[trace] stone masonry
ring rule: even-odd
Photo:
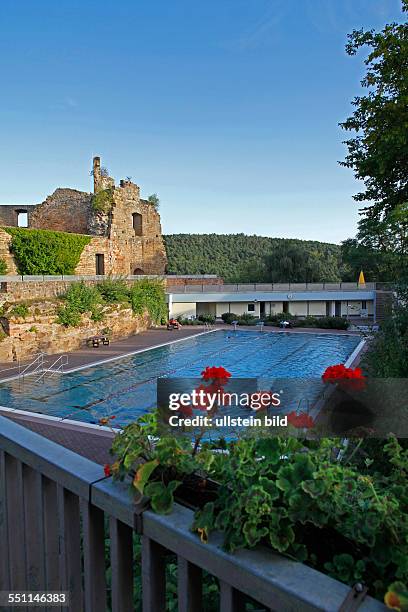
[[[71,232],[90,235],[93,239],[85,248],[75,272],[79,274],[160,274],[165,274],[167,260],[161,231],[160,216],[153,205],[140,197],[140,187],[128,180],[121,180],[119,186],[115,185],[114,179],[101,169],[100,157],[94,157],[93,164],[94,194],[66,188],[59,188],[41,204],[15,207],[7,205],[0,206],[0,226],[19,226],[20,213],[26,213],[29,228]],[[16,274],[17,268],[9,249],[11,240],[7,233],[0,230],[0,257],[6,261],[9,274]],[[102,211],[94,206],[94,196],[104,191],[108,196],[109,206]]]

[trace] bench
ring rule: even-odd
[[[109,345],[110,343],[109,337],[105,335],[96,335],[87,339],[87,345],[93,344],[91,345],[95,348],[99,347],[101,343],[104,345]]]

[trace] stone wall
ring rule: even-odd
[[[114,340],[131,336],[149,328],[150,320],[147,314],[142,317],[134,315],[131,309],[120,306],[110,306],[106,309],[104,321],[95,323],[83,314],[81,326],[66,328],[56,322],[56,303],[45,301],[30,307],[30,314],[25,319],[19,318],[9,320],[1,319],[3,326],[9,335],[0,341],[0,362],[8,362],[26,359],[40,352],[44,352],[48,354],[65,353],[75,350],[86,344],[87,338],[100,333],[103,329],[110,328],[109,337]]]
[[[11,235],[4,231],[5,230],[0,230],[0,259],[4,260],[7,266],[7,274],[14,275],[18,274],[17,267],[16,263],[12,254],[10,251],[10,246],[12,239]]]
[[[10,302],[27,301],[35,299],[44,299],[57,297],[65,293],[71,284],[79,281],[67,280],[50,280],[40,281],[12,281],[2,282],[0,286],[0,305],[6,302]],[[216,278],[199,279],[195,278],[169,276],[164,278],[159,276],[158,278],[163,278],[165,283],[166,287],[170,287],[195,284],[209,284],[213,285],[222,283],[222,279]],[[85,285],[94,285],[101,281],[93,280],[85,280]],[[125,281],[130,285],[138,281],[132,280]]]
[[[35,209],[37,205],[0,205],[0,226],[18,226],[18,214],[21,212],[26,212],[28,216],[28,223],[30,223],[31,214]]]
[[[88,229],[90,209],[92,195],[88,193],[66,188],[57,188],[52,195],[48,196],[44,202],[36,206],[30,217],[30,227],[37,229],[47,229],[51,230],[85,234],[88,234]]]

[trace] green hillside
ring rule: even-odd
[[[342,265],[340,245],[294,239],[286,239],[240,234],[221,235],[217,234],[174,234],[164,236],[168,259],[168,272],[175,274],[217,274],[230,282],[310,282],[346,280],[350,272]]]

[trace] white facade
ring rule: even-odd
[[[193,317],[205,314],[210,314],[220,318],[223,313],[229,312],[238,315],[250,314],[257,318],[284,312],[300,317],[313,316],[341,316],[347,318],[374,317],[375,309],[375,291],[362,290],[354,291],[315,291],[311,290],[288,293],[273,291],[264,292],[260,291],[249,292],[245,291],[235,291],[231,293],[212,292],[188,293],[172,293],[168,295],[170,317]]]

